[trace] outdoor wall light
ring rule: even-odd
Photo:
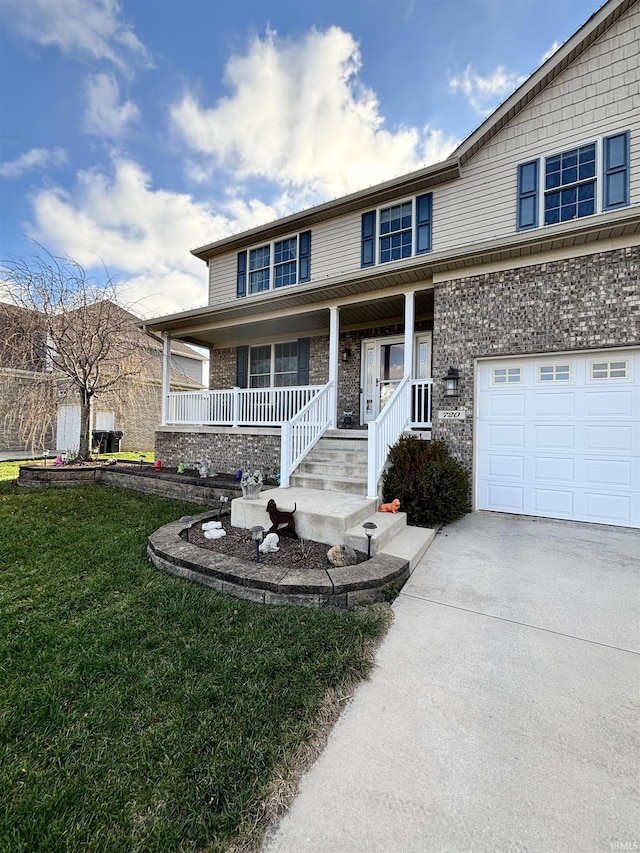
[[[348,347],[347,347],[342,350],[342,361],[345,362],[349,361],[351,357],[352,353],[350,348]]]
[[[367,538],[367,559],[370,559],[371,544],[371,540],[374,532],[377,528],[376,524],[372,522],[365,522],[363,525]]]
[[[262,526],[254,526],[250,528],[251,536],[255,543],[256,553],[256,562],[260,563],[260,550],[259,552],[260,543],[263,539],[264,529]]]
[[[457,368],[450,367],[448,373],[441,378],[444,384],[444,391],[443,396],[446,398],[454,398],[458,397],[459,372]]]

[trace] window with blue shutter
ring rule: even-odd
[[[246,296],[246,278],[247,256],[247,251],[238,253],[237,262],[237,296],[238,298]]]
[[[416,254],[419,254],[431,251],[432,239],[432,193],[430,193],[416,198]]]
[[[376,255],[375,249],[376,237],[376,211],[372,211],[362,215],[361,264],[362,268],[375,265]]]
[[[629,131],[604,138],[603,163],[604,178],[603,209],[606,211],[629,205],[629,162],[630,158],[629,145]]]
[[[518,165],[518,187],[517,230],[523,230],[538,227],[538,160]]]
[[[248,387],[248,356],[249,350],[248,346],[240,346],[236,348],[236,387],[243,388]]]

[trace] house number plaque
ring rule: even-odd
[[[438,420],[449,420],[462,421],[466,420],[466,410],[438,410]]]

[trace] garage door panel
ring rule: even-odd
[[[537,514],[554,517],[560,517],[569,518],[573,517],[574,509],[574,495],[572,490],[533,488],[533,510],[532,514]]]
[[[476,429],[476,505],[481,509],[519,513],[636,527],[640,527],[640,350],[631,350],[524,358],[487,360],[478,362],[478,395]],[[601,368],[597,376],[589,365],[594,362],[626,361],[630,367],[623,379]],[[500,385],[493,378],[505,375],[505,367],[514,374],[514,365],[521,365],[520,382]],[[540,368],[546,366],[545,376],[550,376],[548,365],[570,365],[569,380],[564,379],[566,371],[550,372],[555,379],[540,381]]]
[[[570,458],[547,457],[533,456],[533,479],[537,482],[543,481],[569,484],[573,484],[574,480],[574,460]]]
[[[598,426],[587,426],[585,430],[585,448],[589,451],[599,451],[607,453],[617,452],[619,453],[630,454],[632,450],[632,440],[633,434],[631,425],[625,426],[600,425]]]
[[[565,417],[569,417],[573,418],[575,414],[575,393],[536,393],[534,396],[534,416]]]
[[[524,500],[525,491],[523,486],[512,486],[504,484],[488,484],[486,488],[486,501],[488,505],[486,508],[498,511],[521,513],[525,511]]]
[[[588,416],[605,417],[609,418],[613,416],[631,416],[633,409],[633,395],[630,389],[623,391],[588,391],[585,396],[585,414]]]
[[[554,449],[568,451],[573,451],[575,447],[575,428],[571,425],[541,425],[535,425],[535,446],[538,448]]]

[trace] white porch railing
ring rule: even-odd
[[[290,483],[290,475],[310,451],[331,424],[332,383],[328,382],[314,398],[291,419],[282,423],[281,442],[281,457],[280,486],[286,488]]]
[[[431,406],[432,398],[432,379],[426,380],[411,380],[411,413],[409,425],[412,428],[432,428],[432,422]]]
[[[233,425],[278,426],[290,420],[322,390],[323,386],[298,386],[279,388],[249,389],[235,388],[231,389],[190,392],[172,392],[167,395],[167,424],[202,425]]]
[[[368,498],[377,498],[377,484],[386,462],[389,449],[398,439],[411,420],[411,414],[412,390],[410,377],[406,374],[396,388],[393,394],[376,420],[368,424]]]

